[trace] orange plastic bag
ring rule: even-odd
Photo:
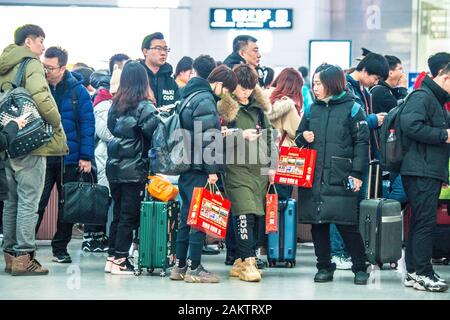
[[[177,197],[179,191],[177,187],[172,184],[167,180],[163,177],[155,175],[157,176],[149,176],[150,182],[147,186],[147,190],[151,197],[158,200],[165,202],[172,201]]]

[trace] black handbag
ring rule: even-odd
[[[108,188],[94,182],[94,178],[91,172],[91,182],[84,182],[81,174],[78,182],[69,182],[62,185],[62,221],[65,223],[78,223],[94,225],[106,225],[109,206],[111,201]]]
[[[40,115],[35,102],[27,90],[23,86],[26,66],[31,59],[29,58],[22,61],[12,85],[12,89],[3,93],[3,88],[0,88],[0,123],[3,127],[10,121],[22,116],[27,115],[27,122],[24,128],[18,131],[17,136],[9,143],[8,152],[10,158],[15,158],[26,155],[49,141],[53,135],[53,131],[52,126],[44,121]]]

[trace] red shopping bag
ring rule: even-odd
[[[187,223],[190,226],[204,232],[213,237],[221,239],[225,238],[229,214],[231,206],[231,202],[227,199],[223,198],[218,189],[217,186],[206,184],[209,185],[209,190],[205,188],[194,188],[193,195],[188,216]],[[218,194],[213,193],[212,187],[216,187]]]
[[[280,146],[280,151],[278,164],[275,176],[275,182],[280,184],[295,185],[306,188],[311,188],[313,183],[314,175],[315,163],[317,152],[315,149]]]
[[[275,185],[271,184],[266,195],[266,234],[273,232],[278,232],[278,195],[276,192]],[[272,186],[275,192],[276,193],[269,193]]]

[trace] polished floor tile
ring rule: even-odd
[[[103,272],[106,254],[85,253],[81,251],[81,240],[72,240],[68,248],[73,260],[72,264],[59,264],[52,262],[51,248],[48,242],[39,242],[38,260],[51,270],[49,276],[29,277],[13,277],[3,272],[4,264],[3,255],[0,259],[0,299],[85,299],[89,300],[100,299],[163,299],[171,300],[186,299],[212,299],[216,300],[243,299],[259,300],[264,299],[276,300],[281,299],[309,300],[314,299],[372,299],[405,300],[415,299],[426,300],[450,300],[450,293],[436,293],[422,292],[402,286],[404,264],[401,259],[398,270],[377,270],[372,272],[367,286],[358,286],[353,284],[353,275],[351,271],[336,271],[333,282],[320,284],[312,282],[316,271],[313,247],[306,245],[298,245],[296,267],[291,269],[283,268],[266,268],[261,283],[249,283],[227,277],[229,267],[224,265],[225,251],[215,256],[204,256],[203,264],[207,269],[220,275],[222,280],[220,284],[191,284],[171,280],[167,277],[161,278],[157,269],[152,275],[144,273],[140,276],[113,276]],[[438,265],[434,267],[436,272],[450,281],[450,266]]]

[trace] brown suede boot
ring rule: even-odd
[[[43,275],[47,275],[49,271],[45,268],[41,266],[41,265],[34,257],[34,251],[33,253],[21,255],[14,257],[12,264],[12,276],[26,276]]]
[[[231,269],[230,268],[229,276],[232,277],[239,277],[243,266],[243,262],[241,258],[239,258],[235,260],[233,265]],[[257,270],[262,277],[263,272],[262,271],[262,270],[257,269]]]
[[[231,269],[230,268],[229,276],[232,277],[239,277],[239,275],[241,271],[242,264],[242,260],[243,259],[239,258],[235,260],[233,265]]]
[[[244,281],[251,282],[259,282],[261,279],[261,275],[258,271],[257,267],[256,266],[256,258],[254,257],[249,257],[244,260],[241,265],[241,271],[239,275],[239,279]]]
[[[9,253],[5,251],[4,250],[5,267],[5,272],[11,274],[12,270],[12,264],[14,257],[14,256]]]

